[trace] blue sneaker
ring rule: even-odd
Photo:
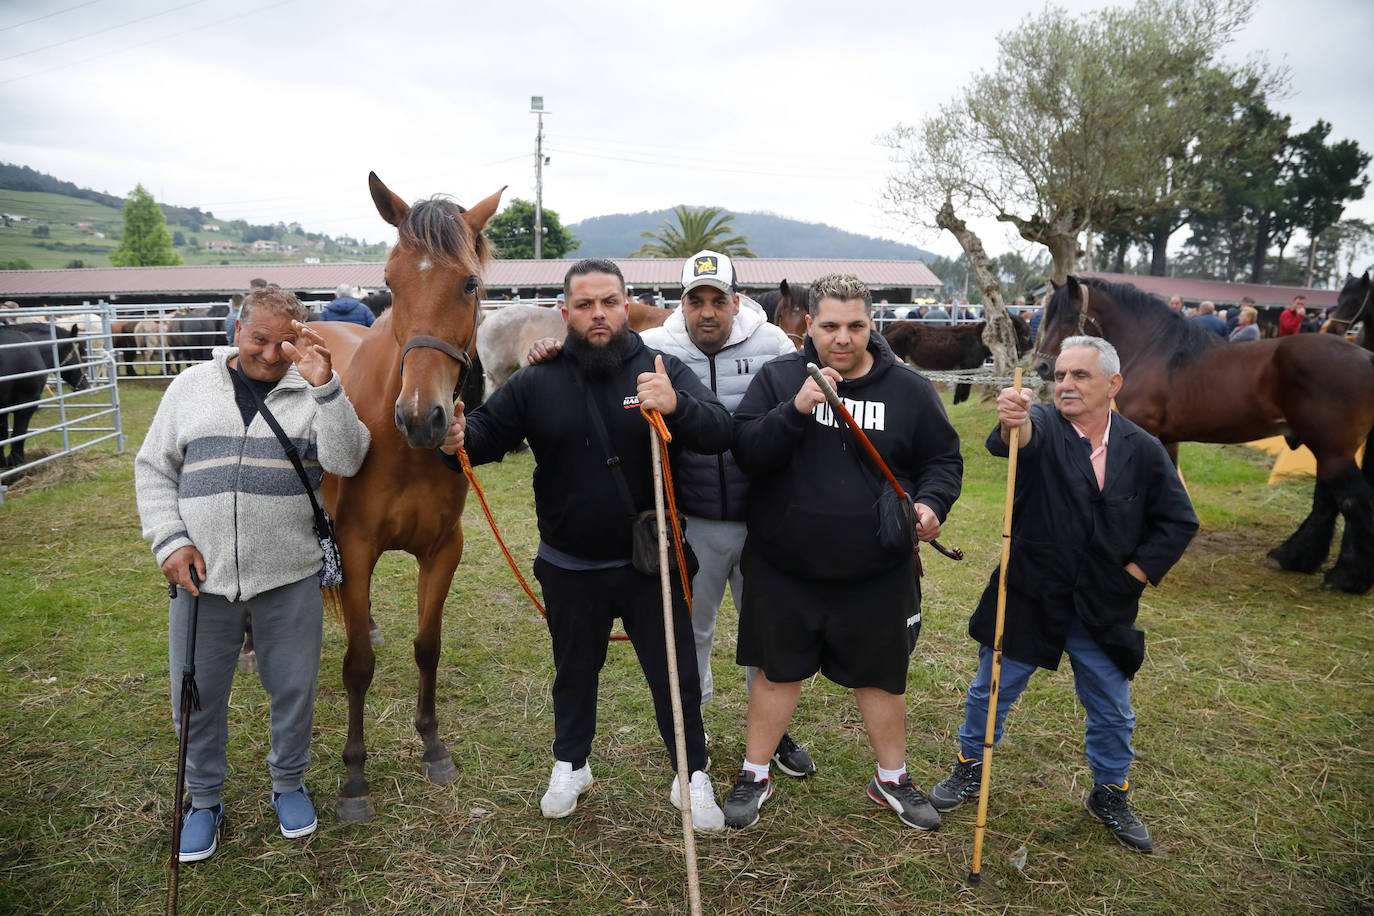
[[[296,791],[284,793],[273,793],[271,802],[278,814],[281,834],[287,838],[298,838],[312,834],[317,829],[317,820],[315,810],[303,785]]]
[[[178,856],[178,861],[184,863],[201,861],[207,859],[217,850],[217,835],[223,820],[225,809],[223,803],[210,808],[189,808],[183,819]]]

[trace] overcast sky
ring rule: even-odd
[[[297,220],[309,229],[376,240],[393,237],[370,203],[365,176],[373,169],[406,200],[445,191],[467,205],[508,184],[507,196],[534,196],[535,116],[527,112],[531,94],[546,100],[544,203],[568,222],[608,213],[653,210],[681,203],[770,212],[957,253],[952,237],[901,224],[882,212],[880,195],[891,165],[875,137],[900,121],[919,122],[995,59],[997,34],[1015,27],[1030,8],[1019,2],[716,2],[671,4],[521,0],[475,4],[431,0],[2,0],[0,18],[0,158],[121,196],[141,181],[161,201],[261,223]],[[1363,0],[1259,0],[1256,14],[1229,52],[1237,59],[1260,53],[1292,69],[1292,94],[1273,104],[1303,129],[1320,117],[1333,123],[1332,139],[1350,138],[1374,152],[1374,58],[1366,52],[1374,27],[1374,4]],[[994,253],[1016,245],[1000,226],[982,226]],[[1374,200],[1354,204],[1345,215],[1374,219]],[[1105,5],[1073,0],[1062,5],[1077,13]]]

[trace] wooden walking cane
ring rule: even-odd
[[[981,852],[985,832],[995,731],[1006,602],[1006,583],[1009,558],[1020,427],[1015,427],[1010,430],[1009,454],[997,597],[989,696],[974,843],[973,859],[969,877],[969,883],[976,886],[980,883]],[[1013,387],[1019,394],[1023,371],[1018,367],[1014,371]]]
[[[691,785],[686,753],[684,716],[681,703],[672,602],[663,488],[663,467],[665,444],[659,437],[658,429],[650,423],[650,443],[653,454],[655,508],[657,523],[659,566],[670,695],[673,718],[679,794],[691,916],[701,916],[700,890],[691,806]]]
[[[186,645],[183,663],[180,697],[180,730],[173,811],[172,844],[167,902],[167,913],[171,916],[176,916],[177,908],[179,877],[179,853],[182,825],[182,798],[185,788],[185,772],[188,749],[189,721],[192,708],[200,710],[199,692],[195,682],[195,650],[199,595],[192,597],[192,603],[187,623]],[[191,579],[198,592],[201,584],[193,563],[189,569]],[[176,586],[169,583],[169,596],[175,600]]]

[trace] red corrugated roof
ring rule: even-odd
[[[1332,290],[1258,284],[1228,283],[1221,281],[1094,272],[1087,272],[1080,276],[1097,278],[1111,282],[1128,283],[1142,290],[1167,299],[1177,294],[1187,305],[1194,306],[1200,301],[1209,300],[1221,307],[1237,305],[1243,297],[1250,296],[1260,306],[1289,306],[1296,295],[1305,295],[1309,306],[1325,308],[1336,304],[1340,291]]]
[[[0,297],[87,296],[94,298],[146,294],[229,294],[247,289],[251,279],[260,277],[292,290],[331,291],[342,282],[370,289],[383,286],[384,262],[332,262],[316,264],[193,265],[169,267],[98,268],[54,270],[0,271]],[[897,287],[938,289],[942,283],[921,261],[743,258],[735,260],[741,285],[755,289],[775,285],[783,279],[807,284],[828,273],[852,273],[873,288]],[[484,278],[488,290],[498,292],[503,288],[558,288],[573,259],[555,260],[492,260]],[[674,259],[614,259],[630,286],[676,288],[680,282],[682,261]]]

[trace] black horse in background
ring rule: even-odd
[[[1374,288],[1368,270],[1359,278],[1349,274],[1338,297],[1337,305],[1323,327],[1323,332],[1345,336],[1355,325],[1360,328],[1355,340],[1356,345],[1374,352],[1374,335],[1370,332],[1374,323]]]
[[[1346,519],[1337,562],[1325,573],[1324,586],[1360,595],[1374,587],[1374,354],[1329,334],[1305,334],[1231,344],[1131,285],[1070,277],[1052,293],[1042,320],[1035,369],[1044,380],[1052,377],[1054,358],[1066,337],[1078,334],[1098,335],[1113,344],[1119,353],[1124,383],[1116,399],[1118,411],[1160,439],[1176,461],[1179,441],[1242,443],[1285,433],[1308,447],[1317,459],[1312,512],[1285,542],[1268,553],[1271,564],[1286,570],[1309,573],[1319,570],[1329,554],[1338,515]],[[1363,470],[1355,462],[1359,446],[1366,448]]]
[[[210,359],[213,347],[228,344],[223,321],[230,311],[226,303],[193,309],[184,314],[169,316],[170,327],[166,337],[170,372],[175,373],[186,367]]]
[[[87,387],[85,345],[77,325],[65,330],[43,322],[0,326],[0,441],[10,438],[10,413],[14,415],[13,436],[26,436],[31,419],[38,407],[32,404],[41,397],[49,372],[57,367],[63,381],[75,391]],[[10,447],[8,459],[0,446],[0,466],[15,467],[24,464],[24,440],[19,438]],[[56,367],[54,363],[54,339],[56,343]]]
[[[897,321],[889,324],[882,333],[895,355],[917,367],[932,370],[977,369],[993,354],[981,338],[986,322],[949,326],[926,325],[916,321]],[[1029,352],[1034,344],[1028,322],[1017,314],[1011,317],[1016,336],[1018,357]],[[952,403],[959,404],[966,400],[971,392],[971,383],[957,383]]]

